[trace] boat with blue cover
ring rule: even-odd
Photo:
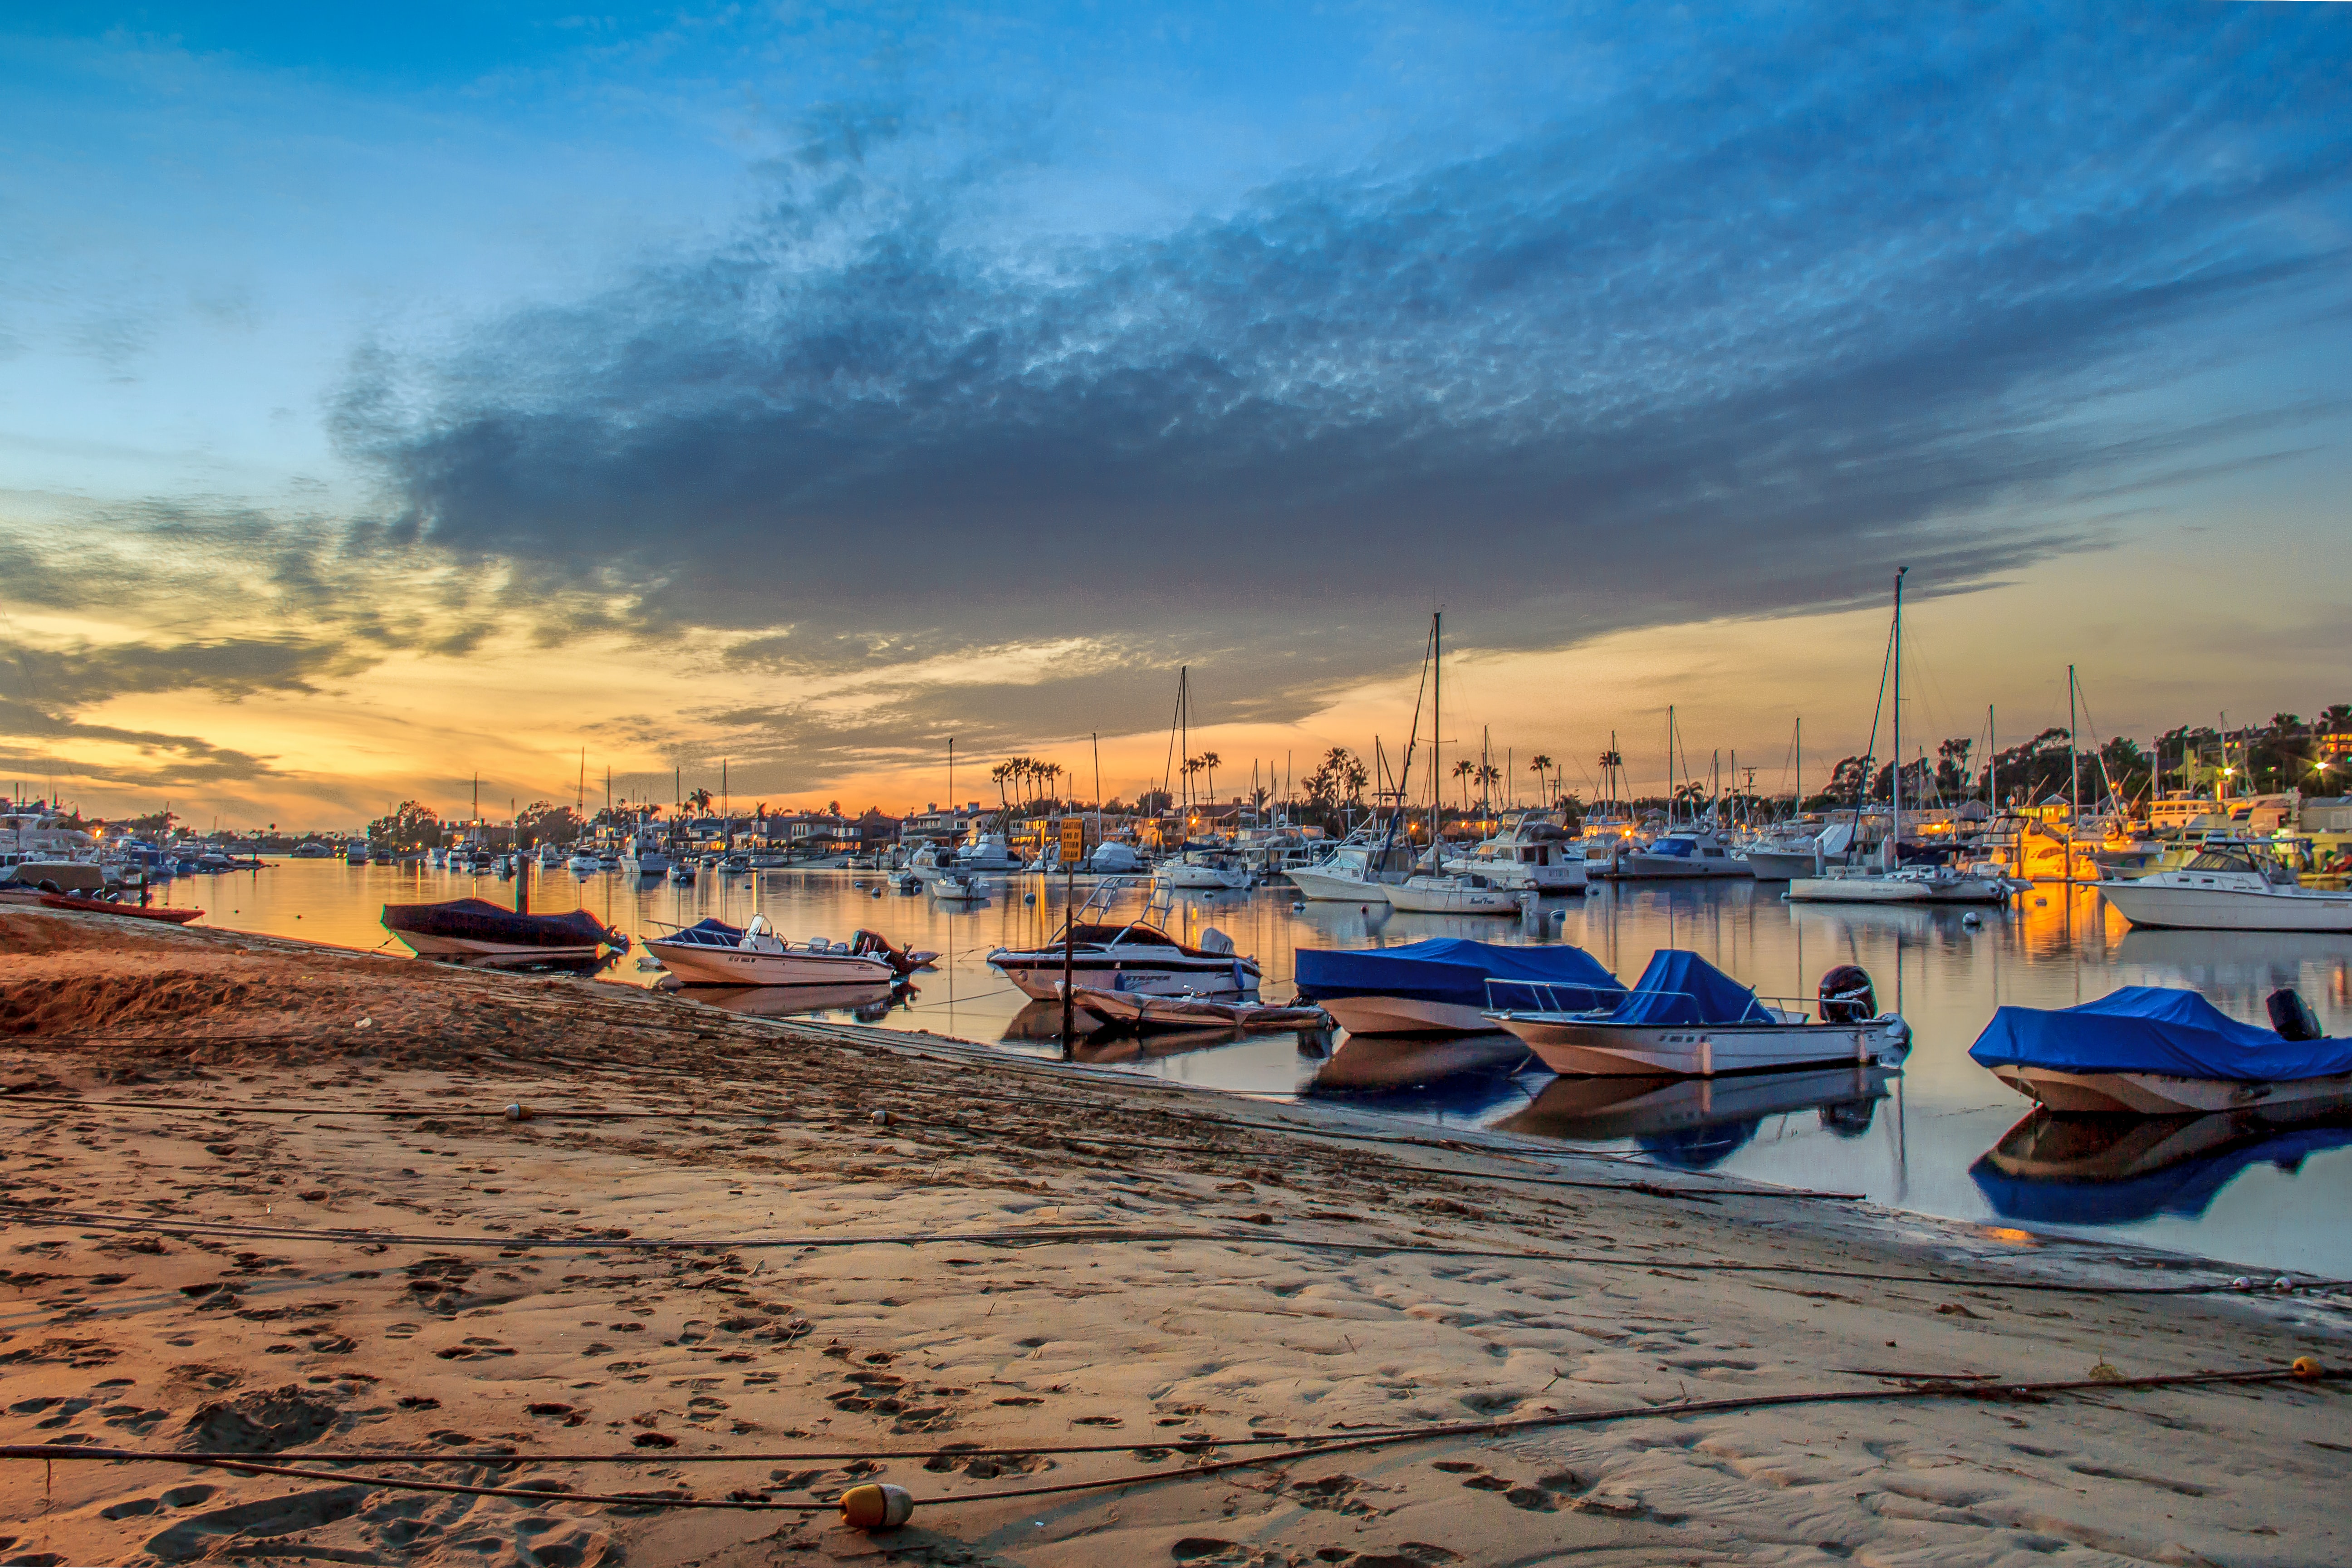
[[[2060,1113],[2174,1115],[2291,1105],[2315,1113],[2334,1107],[2352,1109],[2352,1039],[2322,1037],[2306,1005],[2290,990],[2271,997],[2273,1017],[2289,1026],[2288,1033],[2242,1023],[2226,1015],[2194,990],[2133,985],[2075,1007],[2052,1010],[2001,1006],[1969,1051],[1970,1057],[2020,1092]]]
[[[1591,955],[1570,944],[1509,945],[1454,938],[1440,938],[1395,947],[1369,950],[1296,949],[1293,973],[1300,1001],[1318,1004],[1350,1034],[1486,1034],[1496,1028],[1485,1015],[1496,996],[1533,1008],[1545,994],[1589,1008],[1612,1006],[1624,993],[1624,986]]]
[[[1499,994],[1485,1018],[1527,1042],[1545,1066],[1562,1075],[1612,1076],[1650,1074],[1704,1077],[1835,1063],[1898,1066],[1909,1049],[1910,1030],[1898,1015],[1878,1013],[1869,975],[1854,966],[1841,965],[1827,973],[1812,1006],[1769,1005],[1756,993],[1688,950],[1660,949],[1630,992],[1601,1007],[1584,1006],[1573,996],[1539,995],[1535,1006],[1514,1008]]]

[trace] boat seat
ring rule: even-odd
[[[1231,938],[1217,928],[1206,927],[1202,931],[1199,946],[1202,952],[1217,955],[1226,955],[1234,952],[1234,945]]]

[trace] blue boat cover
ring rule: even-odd
[[[1588,952],[1572,945],[1513,946],[1444,937],[1391,948],[1370,950],[1297,949],[1294,957],[1294,975],[1301,999],[1318,1001],[1361,995],[1390,996],[1473,1007],[1587,1010],[1607,1007],[1624,993],[1622,984]]]
[[[1606,1020],[1612,1025],[1664,1025],[1774,1022],[1774,1016],[1757,998],[1751,987],[1744,986],[1689,950],[1658,950],[1634,986]]]
[[[2133,985],[2090,1003],[2061,1010],[2000,1006],[1969,1053],[1981,1066],[2018,1065],[2075,1072],[2145,1072],[2182,1078],[2237,1081],[2275,1081],[2352,1073],[2352,1039],[2329,1038],[2290,1043],[2275,1032],[2233,1020],[2191,989]]]
[[[745,929],[737,927],[713,917],[707,917],[693,925],[680,929],[679,933],[700,932],[722,936],[731,939],[740,939],[745,933]]]

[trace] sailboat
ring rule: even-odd
[[[1643,847],[1626,846],[1616,857],[1611,875],[1619,879],[1675,879],[1754,877],[1753,865],[1734,853],[1732,844],[1718,829],[1713,805],[1704,822],[1695,817],[1684,826],[1674,823],[1674,780],[1679,775],[1675,763],[1679,749],[1675,707],[1668,710],[1669,816],[1667,830]]]
[[[1882,845],[1883,863],[1878,867],[1835,867],[1818,876],[1794,878],[1785,897],[1789,901],[1915,904],[1997,904],[2006,902],[2014,889],[2004,878],[1965,871],[1948,865],[1903,868],[1898,855],[1902,831],[1902,595],[1908,567],[1898,568],[1895,583],[1890,653],[1893,678],[1892,748],[1895,763],[1890,772],[1890,829]]]
[[[1389,903],[1402,912],[1485,916],[1517,914],[1519,899],[1509,889],[1484,874],[1450,874],[1440,871],[1410,876],[1402,882],[1386,889]],[[1442,729],[1442,614],[1433,614],[1431,642],[1432,750],[1429,864],[1442,866],[1443,844],[1440,830],[1443,810]]]

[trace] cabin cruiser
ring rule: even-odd
[[[360,866],[367,864],[371,855],[370,847],[364,841],[355,839],[349,842],[345,848],[343,858],[348,865]]]
[[[710,918],[644,944],[685,985],[803,985],[889,984],[898,973],[884,955],[857,951],[856,944],[816,939],[796,945],[777,937],[767,916],[756,913],[744,929]]]
[[[1254,880],[1252,872],[1237,855],[1217,850],[1190,850],[1178,858],[1163,861],[1153,870],[1153,881],[1158,887],[1174,890],[1197,891],[1235,890],[1249,888]]]
[[[2000,876],[1949,865],[1911,865],[1891,871],[1862,867],[1830,867],[1821,875],[1792,879],[1785,898],[1791,902],[1933,904],[2001,904],[2025,886]]]
[[[1255,994],[1262,973],[1255,960],[1236,954],[1231,939],[1214,928],[1204,928],[1198,946],[1187,946],[1141,919],[1125,922],[1084,920],[1096,907],[1092,899],[1052,942],[1032,951],[994,950],[986,960],[1026,995],[1036,1000],[1057,999],[1066,972],[1076,985],[1100,990],[1222,997]]]
[[[1443,870],[1457,875],[1480,875],[1495,885],[1515,890],[1528,889],[1546,894],[1580,892],[1588,888],[1588,871],[1583,856],[1560,826],[1534,814],[1527,814],[1464,855],[1444,858]]]
[[[662,850],[658,838],[649,831],[641,829],[632,837],[623,853],[623,865],[642,878],[656,878],[665,876],[671,866],[670,858]]]
[[[1841,965],[1825,974],[1818,994],[1818,1015],[1770,1005],[1691,951],[1660,949],[1632,990],[1606,1009],[1588,1010],[1547,1002],[1538,1009],[1492,1009],[1485,1017],[1526,1042],[1547,1067],[1560,1074],[1606,1076],[1656,1074],[1700,1077],[1835,1063],[1869,1067],[1899,1065],[1909,1050],[1910,1029],[1896,1014],[1878,1014],[1869,975],[1855,966]]]
[[[48,860],[71,860],[92,851],[97,842],[91,834],[70,826],[69,820],[44,805],[9,810],[0,816],[0,848],[20,856],[36,854]]]
[[[1024,864],[1012,854],[1007,837],[1000,833],[982,833],[971,843],[958,848],[954,859],[956,868],[967,872],[1015,872],[1024,868]]]
[[[1100,844],[1087,857],[1082,868],[1094,873],[1116,875],[1135,875],[1144,871],[1144,862],[1134,847],[1123,842],[1109,840]]]
[[[1670,829],[1642,847],[1626,847],[1616,858],[1609,875],[1622,879],[1648,879],[1753,877],[1756,871],[1748,860],[1735,856],[1722,835],[1712,825]]]
[[[1753,843],[1743,852],[1754,877],[1759,879],[1780,880],[1824,875],[1829,866],[1843,858],[1854,843],[1854,826],[1850,822],[1832,822],[1815,831],[1784,830]]]
[[[583,877],[596,875],[605,868],[604,861],[597,856],[583,848],[575,851],[565,863],[574,874]]]
[[[289,858],[310,859],[332,859],[334,852],[331,846],[317,840],[308,840],[299,845],[289,852]]]
[[[2186,865],[2175,869],[2155,871],[2130,880],[2100,883],[2101,896],[2136,927],[2260,931],[2352,931],[2352,893],[2302,889],[2292,870],[2263,854],[2264,847],[2243,840],[2209,841]]]
[[[1982,855],[1991,870],[2015,880],[2096,882],[2102,879],[2098,855],[2105,836],[2077,837],[2038,818],[2011,816],[1997,820],[1987,832]]]
[[[1306,899],[1366,902],[1386,902],[1388,887],[1404,882],[1413,872],[1416,852],[1411,843],[1390,833],[1376,837],[1360,831],[1335,847],[1328,858],[1305,866],[1292,866],[1284,873]]]

